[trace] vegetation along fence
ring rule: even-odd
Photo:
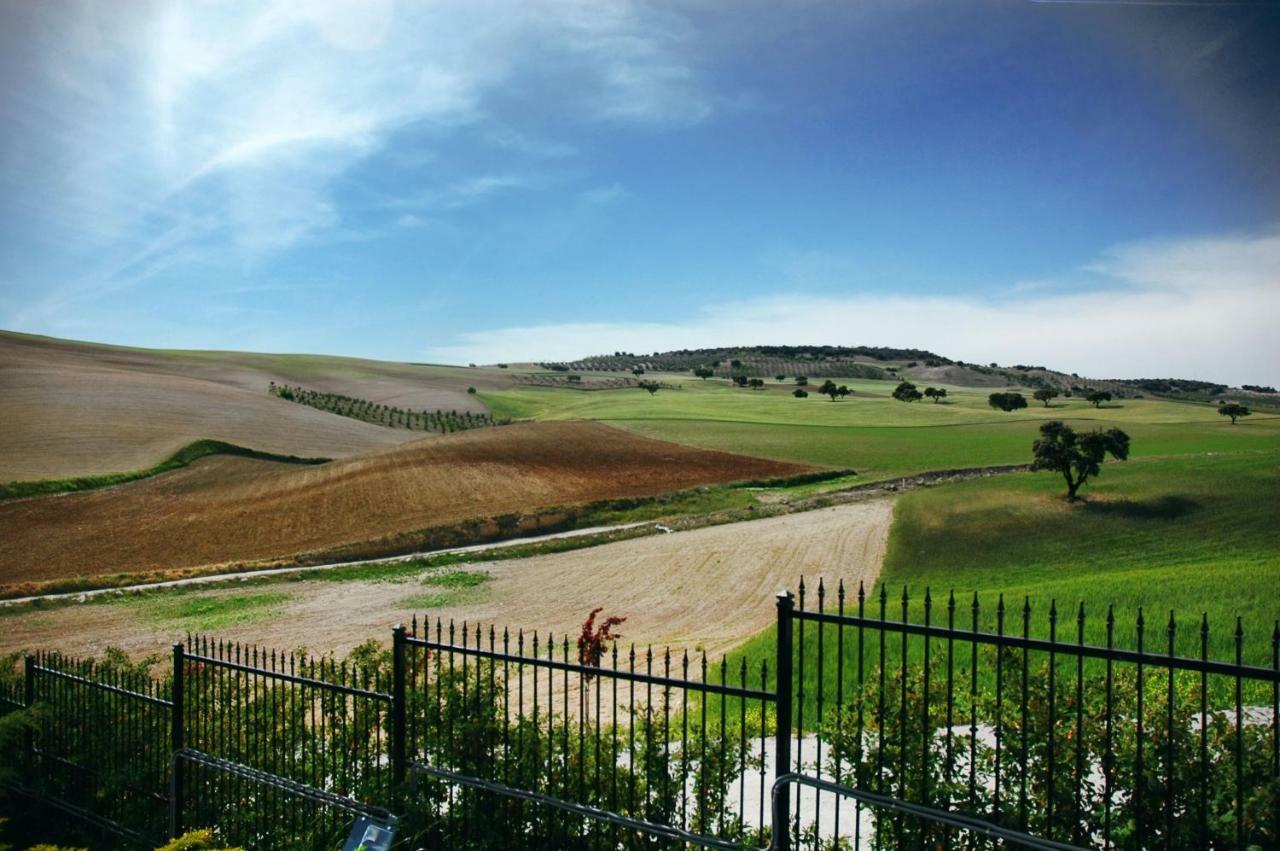
[[[811,594],[802,581],[798,595],[778,595],[776,638],[719,660],[616,645],[590,620],[576,639],[429,620],[394,629],[389,650],[370,642],[339,662],[190,636],[174,648],[171,664],[135,664],[116,654],[93,664],[40,653],[0,676],[0,713],[16,710],[31,720],[11,764],[24,766],[9,786],[143,847],[192,827],[213,827],[228,844],[271,849],[338,847],[357,816],[394,827],[407,848],[997,848],[1280,848],[1280,624],[1264,643],[1248,645],[1238,623],[1231,635],[1231,660],[1212,659],[1209,625],[1202,619],[1181,632],[1173,616],[1150,628],[1141,614],[1122,632],[1111,612],[1091,623],[1081,606],[1069,612],[956,600],[825,588]]]

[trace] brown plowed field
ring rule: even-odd
[[[280,582],[262,586],[190,593],[213,598],[280,591],[288,597],[265,617],[218,629],[218,637],[280,649],[307,648],[312,652],[344,654],[369,637],[387,642],[392,625],[416,614],[482,624],[573,637],[586,614],[596,605],[628,619],[621,629],[627,644],[701,648],[714,658],[767,627],[777,617],[772,597],[779,589],[796,587],[798,577],[843,579],[852,594],[861,580],[870,588],[878,577],[892,515],[892,501],[879,499],[807,512],[646,537],[557,554],[466,565],[464,569],[489,573],[490,580],[450,603],[425,613],[415,606],[413,597],[433,590],[429,579]],[[135,656],[164,652],[196,623],[158,619],[144,611],[152,598],[118,601],[5,616],[0,634],[0,654],[34,648],[56,649],[74,655],[98,655],[108,647],[120,647]]]
[[[432,526],[608,498],[646,496],[705,484],[798,474],[812,467],[697,449],[645,438],[595,422],[523,423],[435,437],[318,466],[304,467],[229,457],[207,458],[181,470],[110,489],[0,503],[0,585],[82,576],[150,572],[272,559],[366,542]]]
[[[422,438],[424,433],[382,427],[317,410],[268,395],[268,382],[290,383],[400,407],[483,412],[483,403],[466,391],[467,385],[503,386],[511,380],[492,371],[434,367],[333,357],[215,352],[170,352],[122,348],[0,332],[0,481],[61,478],[147,468],[197,439],[209,438],[283,455],[341,457]]]

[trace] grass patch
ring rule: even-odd
[[[216,440],[200,440],[187,445],[153,467],[139,470],[102,474],[93,476],[21,482],[17,481],[0,486],[0,501],[21,498],[96,489],[127,483],[187,466],[200,459],[214,455],[229,455],[276,462],[312,465],[329,462],[329,458],[307,458],[259,451]]]
[[[401,605],[414,609],[433,609],[473,602],[483,598],[485,592],[478,590],[492,578],[489,573],[482,571],[453,571],[439,575],[430,575],[423,579],[423,584],[440,589],[407,597],[400,601]]]
[[[140,598],[128,600],[128,604],[142,610],[142,619],[153,625],[178,628],[195,632],[208,632],[265,619],[276,614],[280,606],[289,599],[288,593],[264,592],[238,595],[199,595],[187,593],[168,596],[144,595]]]
[[[428,576],[423,580],[424,584],[441,586],[452,589],[477,587],[486,583],[491,577],[487,572],[479,571],[452,571],[444,574]]]

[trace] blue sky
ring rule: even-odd
[[[624,0],[310,3],[86,3],[5,1],[0,16],[0,328],[135,345],[318,352],[449,362],[569,358],[603,351],[766,343],[922,346],[963,360],[1043,363],[1097,377],[1165,374],[1237,382],[1280,382],[1280,85],[1280,5],[1013,2],[628,2]]]

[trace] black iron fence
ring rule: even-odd
[[[1268,666],[1245,664],[1245,635],[1238,620],[1233,626],[1231,662],[1210,659],[1210,629],[1203,617],[1192,625],[1198,656],[1179,655],[1179,623],[1172,613],[1152,631],[1139,610],[1134,621],[1135,646],[1117,647],[1114,611],[1103,614],[1100,645],[1088,642],[1091,626],[1082,605],[1064,614],[1053,603],[1036,615],[1027,599],[1011,608],[1000,597],[993,612],[984,612],[976,596],[962,604],[953,593],[941,601],[890,596],[883,586],[870,599],[861,587],[848,600],[842,583],[831,596],[819,582],[814,609],[802,581],[794,620],[796,680],[793,771],[858,789],[1075,847],[1126,848],[1280,848],[1280,622],[1267,637]],[[830,793],[814,790],[809,823],[829,813],[832,833],[872,847],[969,847],[975,836],[937,819],[913,816],[901,809],[868,815],[861,803],[844,820]],[[803,820],[798,786],[793,792],[792,832]]]
[[[596,848],[651,847],[659,839],[678,847],[738,848],[768,844],[766,765],[773,742],[775,694],[766,688],[768,675],[765,661],[749,671],[745,659],[731,670],[725,658],[713,664],[704,656],[612,647],[596,665],[584,660],[570,637],[517,633],[427,621],[407,634],[397,633],[394,656],[408,676],[407,756],[418,779],[413,796],[422,805],[431,836],[455,847],[461,837],[476,848]]]
[[[356,814],[394,821],[415,847],[486,848],[1214,848],[1280,848],[1280,625],[1268,638],[1269,666],[1244,663],[1261,655],[1236,625],[1231,661],[1212,660],[1207,623],[1194,624],[1199,654],[1178,653],[1179,624],[1172,616],[1153,637],[1139,613],[1133,646],[1117,646],[1115,617],[1105,614],[1096,643],[1084,610],[1034,612],[1028,603],[986,611],[973,600],[896,597],[801,587],[777,599],[776,645],[764,656],[719,658],[612,645],[599,657],[581,653],[576,639],[429,620],[394,630],[390,649],[362,645],[344,663],[188,636],[162,674],[116,659],[90,664],[43,653],[0,675],[0,710],[29,706],[35,726],[25,745],[23,791],[141,844],[190,827],[213,826],[228,843],[271,849],[336,847]]]

